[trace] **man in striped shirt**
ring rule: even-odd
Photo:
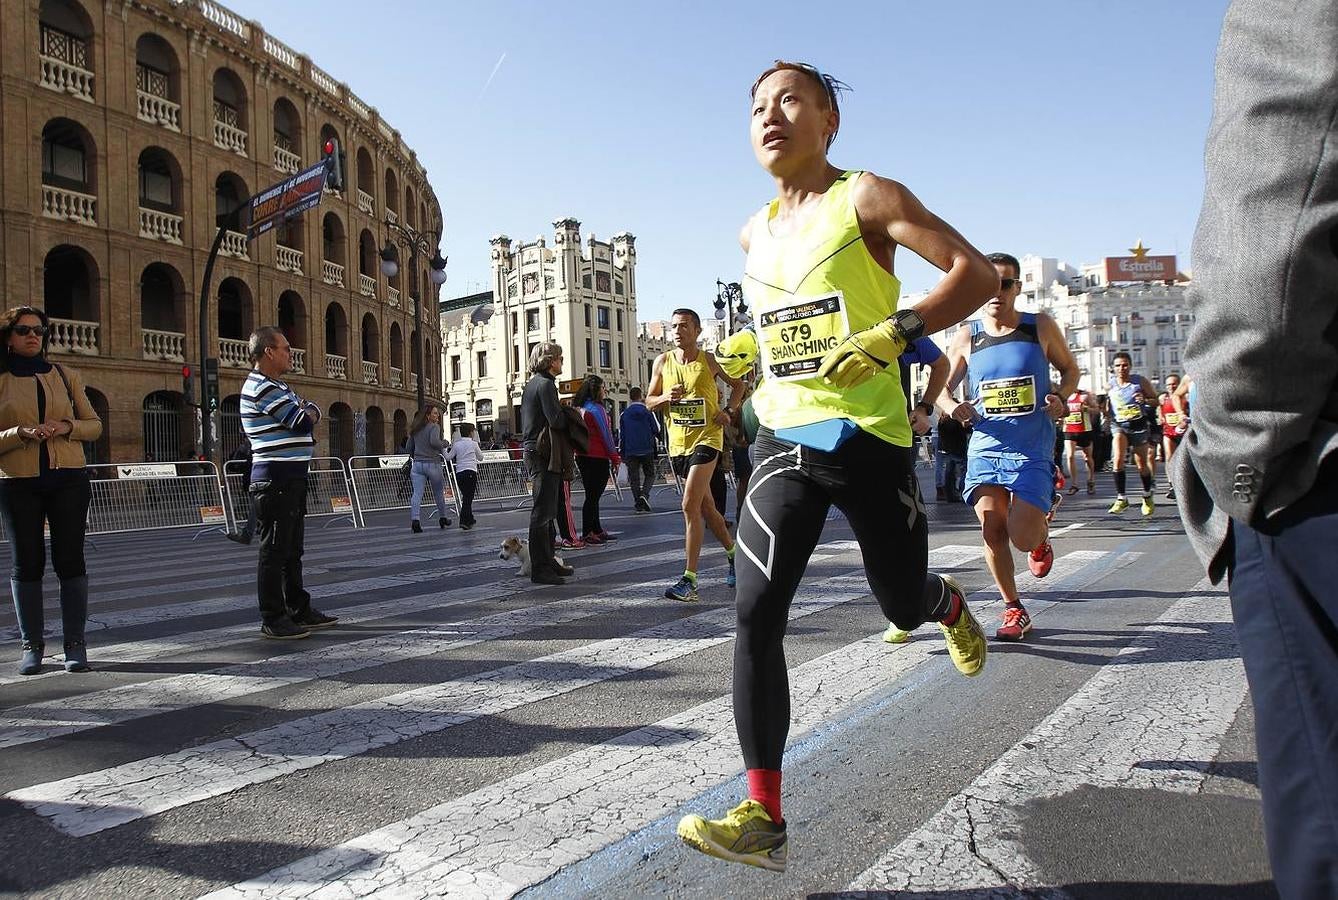
[[[332,626],[338,619],[312,608],[310,594],[304,589],[302,574],[308,467],[314,448],[313,429],[322,417],[318,406],[302,399],[280,378],[291,368],[292,352],[289,342],[278,328],[268,325],[255,330],[248,341],[253,368],[243,387],[240,406],[243,428],[253,450],[249,495],[255,509],[260,545],[258,568],[258,596],[264,637],[274,639],[298,639],[308,637],[311,628]]]

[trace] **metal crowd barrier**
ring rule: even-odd
[[[332,457],[318,457],[310,460],[307,477],[307,518],[329,517],[330,521],[325,523],[324,527],[346,519],[356,528],[364,525],[350,485],[349,475],[340,459]],[[239,460],[231,460],[224,463],[224,482],[231,525],[234,530],[249,519],[251,501],[245,486],[248,462]]]
[[[483,451],[478,470],[478,484],[474,504],[490,501],[518,501],[517,508],[530,501],[532,494],[532,485],[523,459],[513,459],[507,450]]]
[[[227,528],[227,510],[216,466],[211,462],[181,461],[164,463],[127,463],[90,465],[91,503],[89,508],[87,534],[92,535],[147,530],[196,527],[204,531]]]
[[[348,459],[348,474],[356,507],[365,519],[366,512],[409,508],[411,504],[412,484],[405,464],[410,458],[407,454],[353,457]],[[444,489],[448,504],[455,507],[457,519],[459,514],[459,494],[452,467],[443,464],[445,479]],[[425,504],[436,503],[429,485],[424,485]],[[445,511],[438,511],[437,517],[445,516]]]
[[[678,495],[682,495],[683,491],[682,484],[667,455],[657,455],[655,463],[655,486],[646,492],[649,497],[656,490],[672,487]]]

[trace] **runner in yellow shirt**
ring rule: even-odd
[[[688,602],[697,602],[697,566],[706,526],[725,549],[729,565],[726,584],[735,585],[735,546],[724,519],[709,494],[711,480],[723,448],[723,428],[740,408],[745,391],[743,382],[725,373],[710,352],[697,346],[702,332],[699,315],[691,309],[678,309],[672,314],[671,323],[675,348],[657,358],[645,403],[651,411],[667,407],[666,424],[671,464],[683,484],[682,510],[684,515],[686,567],[683,576],[665,591],[665,598]],[[726,409],[720,409],[716,378],[730,385],[731,393]]]
[[[764,376],[752,400],[760,426],[755,448],[756,465],[738,527],[737,637],[735,642],[734,715],[748,777],[749,798],[719,820],[689,814],[678,824],[681,840],[710,855],[779,872],[786,868],[787,838],[780,800],[781,763],[791,717],[783,643],[790,605],[833,503],[842,509],[861,547],[869,585],[886,619],[908,631],[931,619],[943,626],[953,664],[966,676],[982,671],[987,640],[952,579],[927,572],[928,530],[911,453],[912,436],[897,358],[917,337],[950,327],[999,291],[1000,276],[982,254],[895,181],[832,166],[826,154],[840,124],[836,81],[808,65],[777,61],[753,85],[751,139],[756,158],[774,180],[777,196],[745,224],[740,239],[747,258],[743,289],[756,318],[756,355]],[[901,286],[894,273],[894,253],[902,244],[946,273],[915,309],[896,309]],[[721,353],[748,356],[736,344],[754,339],[745,331]]]

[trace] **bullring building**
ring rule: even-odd
[[[431,398],[441,391],[435,288],[424,257],[418,272],[404,261],[394,278],[382,275],[378,257],[390,221],[440,235],[442,211],[415,154],[377,111],[295,49],[209,0],[0,0],[4,23],[0,61],[0,136],[5,150],[0,202],[0,275],[6,307],[26,302],[43,307],[52,318],[51,352],[84,373],[90,399],[106,424],[102,439],[88,448],[91,461],[186,458],[196,442],[196,410],[183,394],[183,365],[199,367],[199,292],[217,216],[235,210],[247,197],[318,161],[327,138],[342,146],[343,191],[327,191],[319,208],[248,243],[241,234],[226,233],[210,290],[207,354],[220,359],[220,440],[225,454],[237,443],[239,392],[249,367],[245,339],[257,325],[278,324],[296,349],[293,387],[327,411],[318,435],[320,455],[380,454],[399,444],[413,415],[418,378]]]

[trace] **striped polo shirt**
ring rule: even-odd
[[[240,404],[241,423],[252,447],[252,482],[304,478],[314,452],[313,421],[307,414],[309,404],[301,399],[286,383],[266,376],[257,369],[253,368],[243,386]]]

